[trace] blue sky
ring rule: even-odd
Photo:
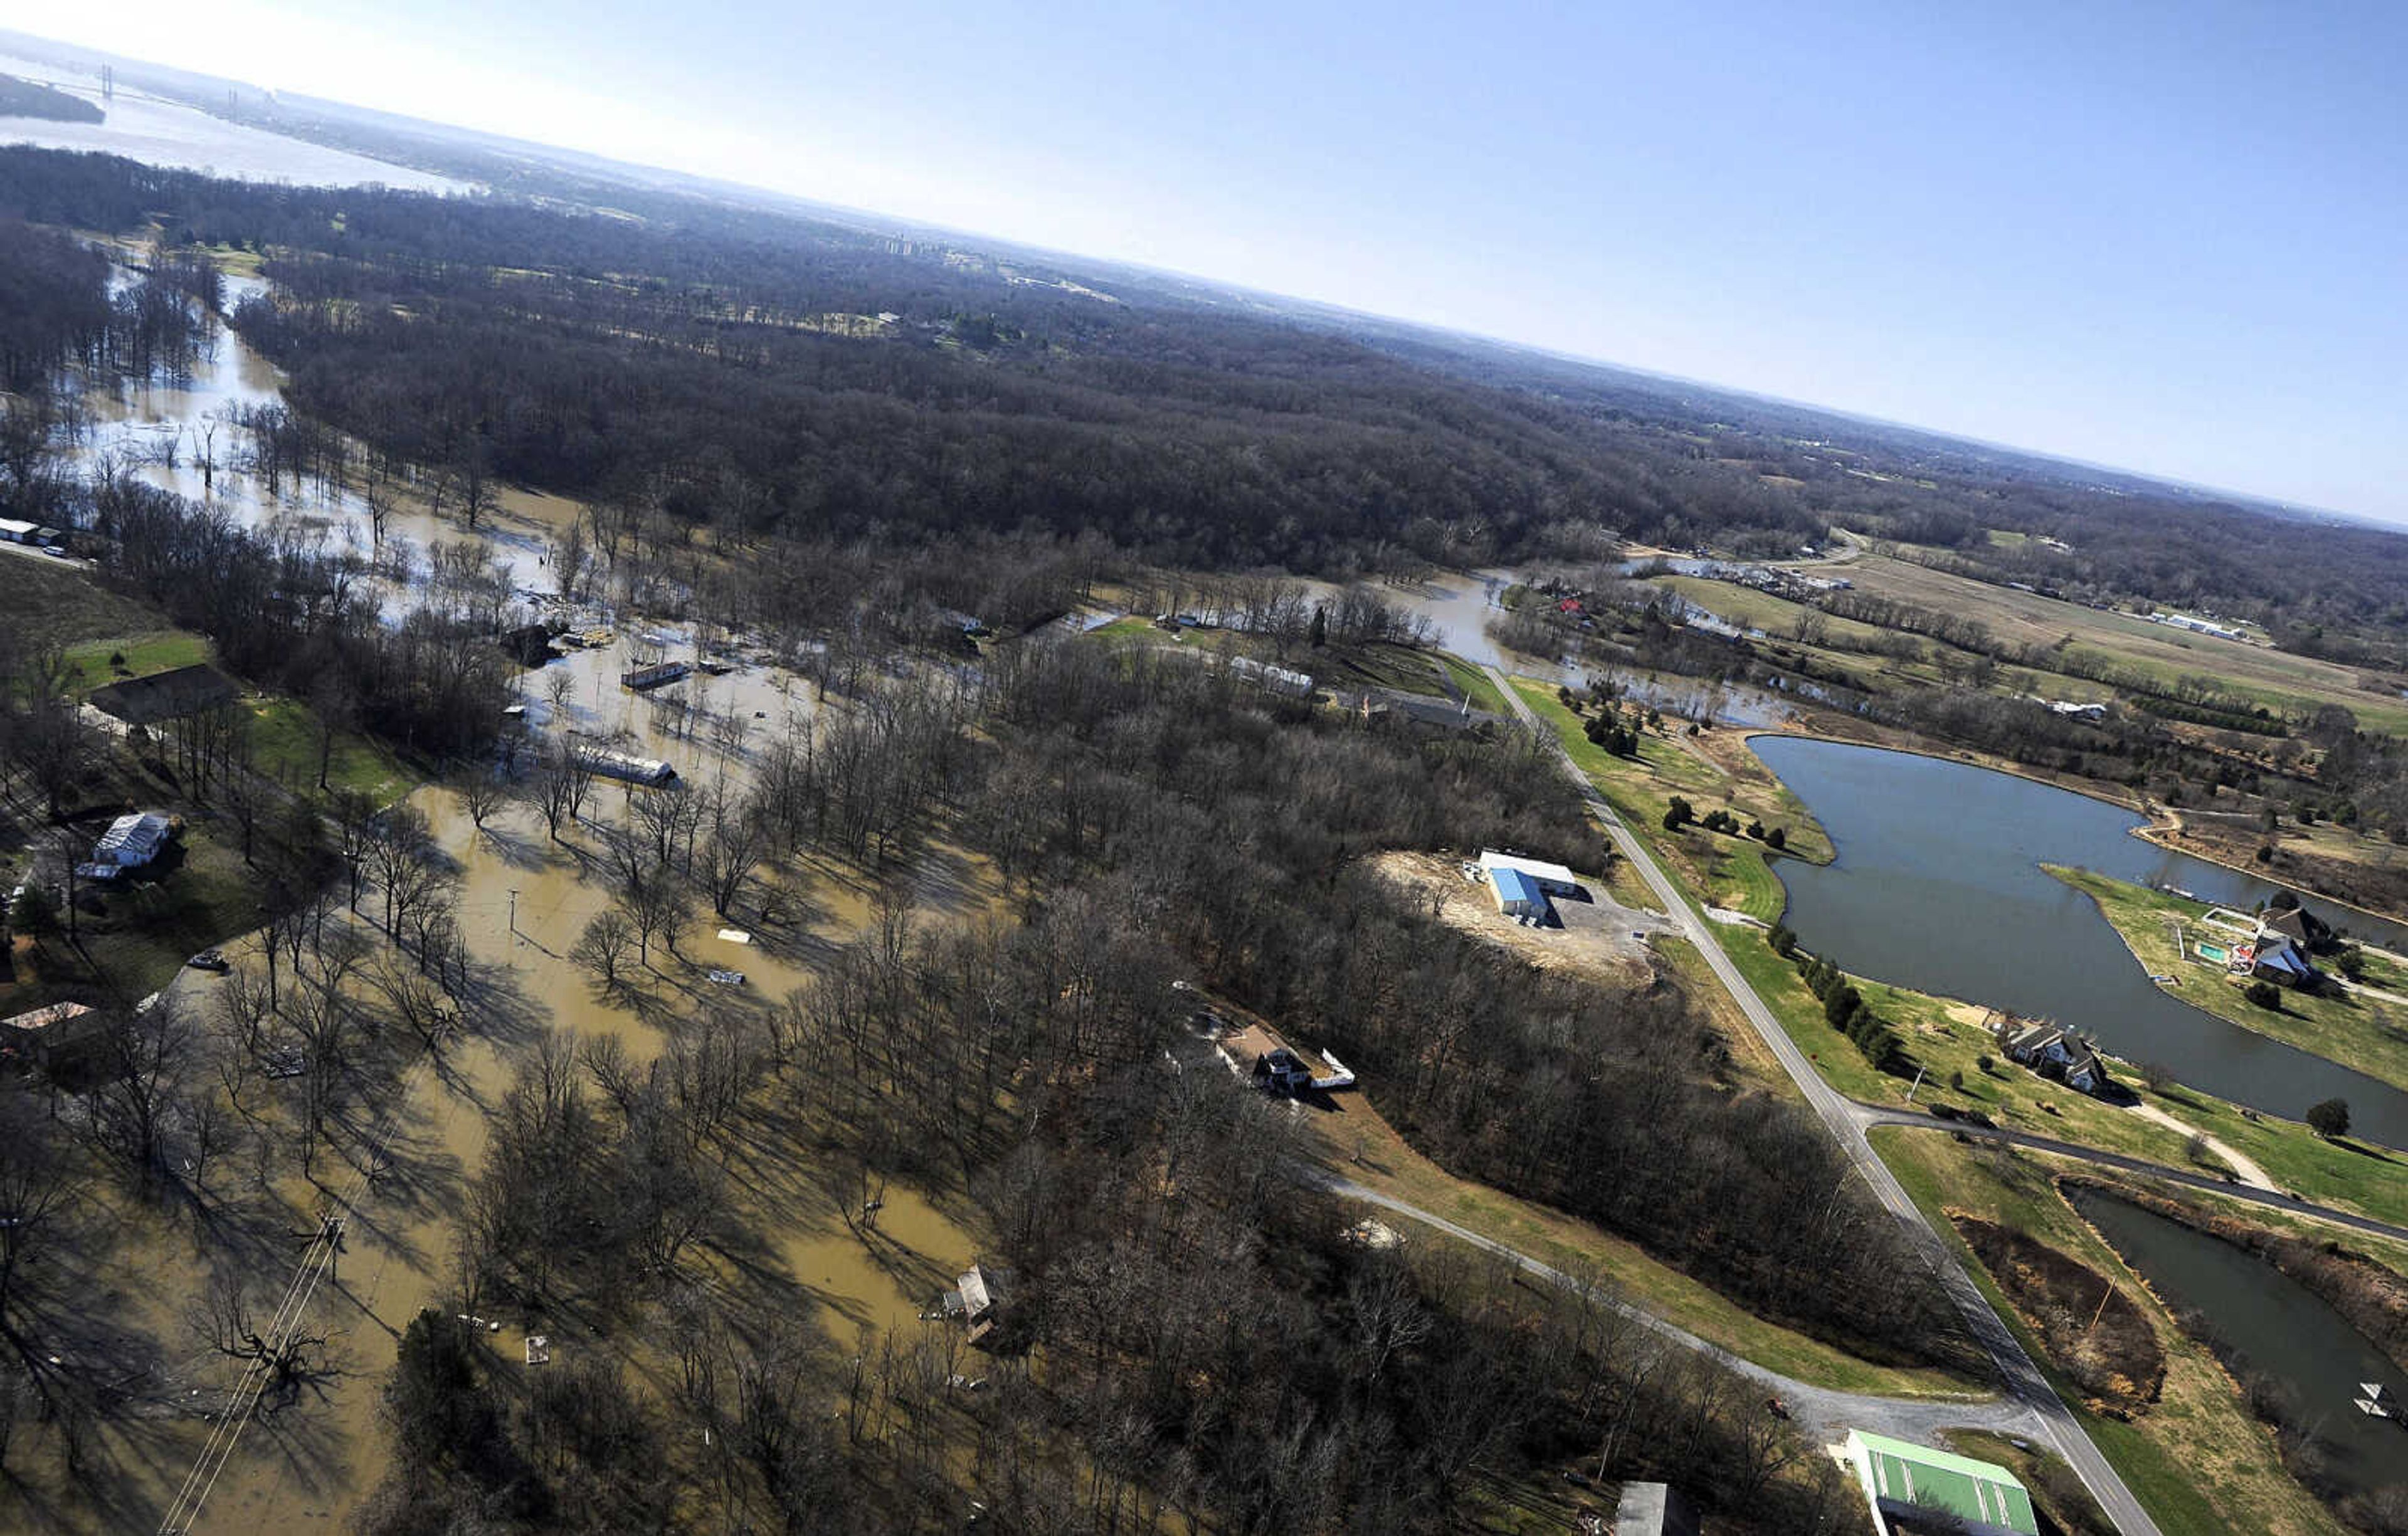
[[[1121,258],[2212,485],[2408,522],[2408,489],[2394,462],[2408,414],[2408,97],[2390,76],[2408,52],[2408,7],[2369,4],[1161,4],[1066,0],[1041,7],[907,0],[838,7],[724,1],[528,0],[504,7],[461,0],[218,0],[204,29],[187,5],[124,0],[79,15],[0,0],[7,24],[217,73],[1077,251]]]

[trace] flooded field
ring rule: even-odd
[[[219,508],[245,526],[269,530],[304,548],[377,562],[390,571],[389,586],[405,590],[423,570],[432,546],[474,537],[517,588],[553,590],[548,564],[551,542],[579,511],[575,503],[512,486],[499,491],[497,509],[472,533],[454,519],[435,516],[425,497],[408,486],[397,488],[384,520],[381,541],[366,498],[352,489],[286,484],[278,495],[244,468],[248,433],[234,424],[236,414],[282,404],[280,372],[221,320],[208,330],[194,368],[180,378],[128,379],[85,399],[91,421],[84,454],[91,463],[112,462],[150,484]],[[224,280],[226,312],[269,286],[260,278],[229,275]]]
[[[603,846],[646,796],[745,791],[766,747],[846,704],[741,643],[634,614],[595,608],[583,615],[590,642],[521,676],[519,698],[531,736],[573,729],[673,764],[678,779],[666,790],[595,780],[582,812],[552,835],[537,807],[512,801],[477,826],[454,789],[430,785],[411,796],[456,884],[456,915],[473,983],[458,1026],[428,1046],[386,1020],[370,1028],[393,1074],[372,1102],[351,1106],[342,1154],[322,1154],[312,1180],[286,1162],[245,1172],[245,1202],[266,1231],[295,1230],[302,1242],[256,1245],[255,1275],[271,1298],[306,1273],[310,1228],[328,1210],[346,1216],[343,1244],[307,1293],[334,1369],[280,1414],[245,1419],[219,1471],[202,1454],[226,1436],[208,1416],[242,1374],[235,1363],[194,1347],[193,1312],[207,1273],[191,1235],[164,1229],[159,1213],[129,1208],[123,1227],[144,1279],[95,1293],[94,1306],[150,1329],[170,1359],[149,1409],[105,1430],[114,1478],[100,1505],[33,1483],[0,1490],[0,1529],[154,1529],[178,1498],[207,1497],[195,1531],[339,1530],[385,1464],[378,1394],[402,1330],[419,1310],[460,1295],[457,1242],[497,1107],[547,1030],[613,1042],[638,1069],[689,1032],[730,1018],[765,1024],[834,948],[866,931],[901,896],[917,928],[984,919],[997,910],[998,886],[981,860],[941,843],[878,875],[816,858],[762,870],[724,916],[691,892],[682,932],[607,992],[570,955],[586,925],[614,902]],[[726,1154],[734,1223],[752,1247],[688,1262],[837,1342],[930,1328],[921,1314],[979,1255],[956,1189],[879,1184],[871,1203],[847,1203],[813,1165],[820,1145],[791,1127]],[[581,509],[554,498],[508,491],[499,513],[473,532],[414,503],[393,513],[378,551],[364,506],[349,491],[268,496],[218,429],[215,474],[203,478],[194,444],[233,410],[279,401],[277,373],[222,325],[191,379],[132,387],[95,402],[86,463],[109,455],[153,483],[222,506],[238,520],[332,548],[376,555],[390,614],[420,599],[419,551],[439,541],[480,543],[527,595],[548,594],[551,536]],[[513,1361],[540,1335],[557,1360],[603,1348],[657,1386],[661,1346],[641,1333],[604,1337],[587,1320],[509,1311],[491,1318],[490,1343]],[[336,918],[366,939],[361,988],[410,965],[372,923]],[[206,1019],[233,980],[186,971],[170,990]],[[689,674],[648,692],[623,686],[622,672],[666,657],[692,664]],[[263,971],[260,936],[225,945],[240,974]]]
[[[709,1005],[769,1010],[807,977],[810,957],[864,929],[871,918],[867,893],[834,871],[813,871],[783,889],[796,922],[765,923],[758,904],[732,916],[753,934],[748,945],[720,938],[715,915],[697,911],[677,956],[658,955],[638,993],[608,1001],[567,954],[583,924],[609,903],[607,885],[587,868],[591,829],[571,832],[569,847],[552,845],[534,814],[518,809],[476,831],[452,792],[433,788],[419,793],[443,850],[461,861],[461,912],[475,961],[498,976],[497,1005],[484,1031],[432,1057],[396,1109],[392,1166],[363,1193],[346,1248],[320,1304],[349,1371],[316,1401],[254,1426],[195,1528],[203,1532],[336,1530],[383,1469],[377,1387],[408,1319],[456,1290],[452,1256],[467,1187],[484,1158],[489,1119],[538,1030],[551,1026],[623,1041],[634,1059],[647,1061]],[[883,1188],[875,1230],[856,1235],[821,1190],[783,1170],[733,1166],[743,1227],[772,1242],[767,1283],[792,1290],[796,1316],[849,1346],[860,1329],[913,1330],[929,1301],[979,1255],[975,1240],[941,1203],[901,1185]],[[628,1358],[640,1377],[658,1365],[646,1340],[583,1337],[562,1320],[510,1312],[493,1342],[509,1358],[539,1333],[555,1351],[609,1347]],[[984,895],[982,876],[941,848],[924,862],[922,889],[932,914],[962,909],[964,890]],[[718,987],[705,978],[710,968],[741,968],[741,988]],[[624,792],[609,790],[596,819],[615,816]]]
[[[196,171],[235,179],[341,187],[379,185],[403,190],[459,194],[476,190],[469,183],[322,146],[219,118],[186,106],[122,89],[103,103],[96,79],[62,67],[0,55],[0,72],[50,85],[104,106],[107,119],[98,124],[0,117],[0,143],[110,153],[159,167]]]

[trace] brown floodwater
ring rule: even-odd
[[[609,903],[607,888],[580,856],[642,790],[597,781],[581,824],[552,843],[533,809],[512,805],[475,829],[452,790],[429,786],[411,797],[459,871],[458,908],[470,955],[509,1002],[476,1031],[417,1061],[391,1098],[389,1158],[373,1182],[360,1178],[344,1251],[311,1302],[342,1372],[277,1415],[249,1424],[194,1529],[253,1533],[340,1529],[386,1466],[378,1393],[407,1320],[449,1295],[455,1224],[485,1153],[487,1122],[539,1027],[621,1039],[637,1060],[650,1060],[704,999],[767,1010],[807,979],[809,956],[870,924],[870,883],[844,868],[815,863],[769,875],[783,896],[777,922],[761,913],[757,888],[724,922],[697,900],[676,956],[654,951],[651,1001],[639,1007],[603,998],[566,956],[584,925]],[[756,659],[642,695],[619,685],[622,670],[663,658],[699,661],[694,627],[597,612],[611,639],[524,674],[520,687],[531,728],[623,735],[631,750],[669,761],[690,790],[747,787],[760,749],[825,709],[804,678]],[[235,465],[236,431],[218,428],[214,484],[206,487],[194,457],[204,422],[280,398],[278,372],[222,325],[192,379],[94,398],[92,454],[117,453],[155,484],[224,506],[241,520],[366,556],[372,546],[366,506],[350,491],[270,496]],[[971,1235],[928,1190],[888,1186],[874,1232],[857,1236],[825,1202],[766,1189],[737,1191],[741,1214],[840,1344],[861,1330],[919,1329],[921,1310],[978,1254]],[[154,1216],[125,1212],[120,1281],[93,1306],[150,1329],[165,1344],[169,1393],[194,1406],[220,1401],[235,1372],[197,1352],[188,1316],[204,1278],[189,1237],[167,1233]],[[119,1475],[106,1504],[0,1491],[0,1529],[140,1529],[156,1524],[210,1430],[196,1415],[123,1421],[101,1435]],[[473,536],[523,588],[550,592],[549,541],[581,510],[573,502],[513,489],[475,533],[409,500],[387,519],[386,555]],[[924,922],[976,919],[999,906],[997,882],[976,857],[939,844],[916,867]],[[293,1166],[277,1170],[275,1191],[304,1233],[322,1199]],[[532,1319],[507,1315],[494,1341],[506,1358],[519,1358]],[[746,984],[722,992],[703,975],[711,967],[743,972]],[[258,965],[255,941],[226,945],[241,966]],[[389,609],[410,599],[406,580],[386,582]],[[340,1191],[354,1175],[322,1163],[318,1173]],[[219,983],[187,974],[176,986],[195,995]],[[751,932],[751,944],[720,938],[723,925]],[[639,1340],[619,1346],[640,1372]],[[257,279],[230,280],[230,305]],[[264,1275],[279,1292],[290,1274]]]
[[[485,1149],[487,1113],[509,1087],[523,1037],[505,1043],[479,1038],[447,1049],[439,1072],[420,1072],[400,1117],[408,1131],[386,1183],[410,1192],[387,1202],[372,1190],[355,1219],[353,1236],[318,1305],[351,1371],[316,1400],[251,1430],[206,1509],[199,1530],[273,1532],[337,1529],[384,1469],[383,1433],[376,1411],[378,1387],[407,1319],[448,1294],[454,1220]],[[513,808],[477,832],[451,791],[430,788],[417,794],[442,847],[462,863],[461,913],[475,960],[504,973],[524,1007],[521,1027],[545,1024],[622,1039],[639,1060],[658,1053],[666,1030],[603,998],[566,955],[584,923],[608,904],[608,893],[572,851],[552,846],[534,812]],[[974,1238],[923,1191],[890,1185],[874,1235],[863,1241],[820,1201],[772,1210],[738,1192],[753,1229],[769,1243],[793,1282],[821,1305],[820,1322],[838,1343],[849,1344],[859,1329],[913,1329],[928,1301],[978,1256]],[[738,995],[767,1005],[806,979],[800,946],[740,945],[718,938],[719,919],[699,903],[680,959],[655,954],[658,969],[693,988],[703,967],[741,968],[748,979]],[[871,916],[864,894],[830,877],[810,879],[811,937],[833,942],[863,929]],[[926,875],[954,891],[966,860],[941,847],[931,852]],[[507,1314],[495,1342],[507,1359],[520,1354],[531,1320]],[[589,811],[598,818],[619,815],[626,797],[613,787]],[[591,830],[566,833],[590,846]],[[758,920],[738,911],[739,927]]]

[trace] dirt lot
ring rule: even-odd
[[[1635,935],[1672,932],[1665,915],[1626,907],[1612,897],[1604,880],[1583,881],[1590,901],[1558,897],[1553,904],[1562,927],[1528,928],[1498,913],[1486,887],[1465,880],[1459,860],[1434,854],[1390,852],[1372,857],[1372,866],[1400,889],[1427,903],[1433,916],[1451,926],[1504,946],[1542,967],[1584,972],[1622,985],[1652,975],[1654,964],[1648,940]]]

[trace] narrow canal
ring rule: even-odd
[[[2182,1003],[2155,986],[2091,901],[2040,869],[2042,862],[2078,866],[2128,881],[2176,885],[2207,900],[2247,908],[2280,888],[2128,835],[2143,821],[2132,812],[2069,791],[1961,762],[1802,737],[1758,737],[1756,755],[1805,802],[1832,837],[1839,858],[1828,867],[1782,861],[1789,925],[1807,946],[1861,975],[2081,1028],[2127,1060],[2160,1060],[2186,1085],[2295,1121],[2315,1102],[2338,1096],[2350,1103],[2355,1135],[2408,1147],[2408,1093]],[[2326,917],[2386,946],[2403,942],[2397,926],[2327,910]]]
[[[2395,1404],[2408,1400],[2408,1374],[2382,1355],[2332,1307],[2271,1265],[2238,1247],[2120,1199],[2078,1189],[2071,1194],[2076,1207],[2172,1308],[2200,1315],[2235,1358],[2236,1375],[2260,1375],[2277,1384],[2292,1403],[2292,1417],[2315,1448],[2317,1475],[2342,1494],[2371,1495],[2382,1487],[2408,1483],[2408,1429],[2398,1420],[2367,1416],[2354,1405],[2365,1383],[2376,1384]]]

